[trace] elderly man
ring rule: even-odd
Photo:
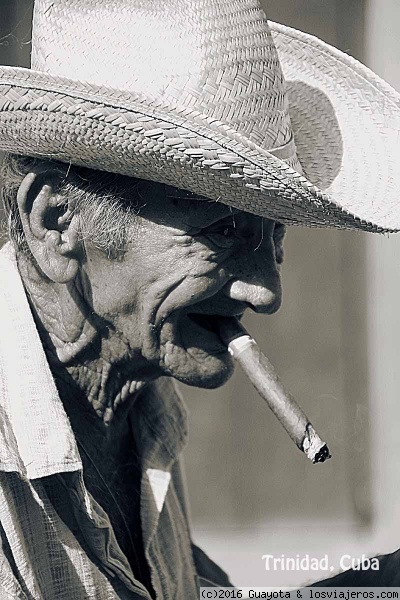
[[[232,360],[215,329],[220,317],[240,317],[246,309],[268,314],[277,310],[281,300],[279,269],[285,223],[392,232],[400,227],[397,130],[383,117],[398,116],[400,101],[395,92],[361,65],[307,35],[274,24],[272,33],[257,0],[166,1],[162,3],[116,0],[102,4],[94,0],[36,0],[34,13],[32,70],[0,68],[0,149],[8,151],[3,167],[3,195],[11,242],[2,250],[0,260],[2,339],[0,346],[0,478],[1,586],[9,598],[152,598],[196,599],[199,585],[229,585],[228,577],[191,542],[185,488],[179,458],[186,436],[186,413],[172,379],[203,388],[220,387],[233,372]]]
[[[26,499],[30,523],[24,544],[35,544],[41,575],[57,568],[60,589],[77,585],[73,559],[70,572],[62,556],[70,546],[78,553],[85,579],[92,579],[97,587],[103,579],[100,566],[120,576],[131,590],[156,589],[160,597],[193,597],[195,577],[178,458],[185,439],[185,411],[169,380],[159,378],[166,374],[188,383],[211,388],[222,384],[232,372],[232,361],[216,334],[209,329],[214,315],[240,315],[249,303],[257,310],[272,311],[279,306],[280,294],[274,236],[279,230],[271,220],[264,224],[263,250],[252,252],[261,235],[261,220],[253,215],[230,211],[227,206],[192,198],[167,197],[163,185],[54,163],[9,156],[4,163],[4,191],[11,204],[11,233],[17,248],[17,264],[40,336],[40,343],[27,308],[16,311],[11,328],[25,331],[16,351],[21,365],[9,365],[27,390],[26,406],[20,397],[21,433],[29,437],[27,450],[33,459],[26,469],[34,474],[37,492],[44,501],[50,528],[45,535],[45,522],[39,527],[31,499]],[[3,268],[8,279],[11,319],[15,294],[20,286],[12,252],[3,254]],[[14,501],[26,486],[16,475],[6,502]],[[252,273],[259,273],[259,285],[247,282],[243,275],[250,266]],[[74,472],[63,482],[58,472],[80,470],[82,461],[84,482]],[[19,433],[8,449],[18,464]],[[73,431],[53,397],[59,394]],[[208,560],[195,550],[210,579]],[[248,248],[240,261],[235,258],[238,248]],[[93,499],[93,507],[84,509],[88,492]],[[32,352],[41,363],[33,372]],[[41,343],[46,354],[50,372],[46,367]],[[151,578],[147,559],[155,571]],[[37,480],[39,473],[48,477]]]

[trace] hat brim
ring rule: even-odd
[[[312,36],[271,22],[271,29],[288,85],[290,112],[298,157],[303,169],[302,176],[286,163],[222,123],[185,107],[166,105],[163,100],[130,92],[106,88],[26,69],[7,67],[0,67],[0,150],[41,157],[166,183],[255,214],[288,224],[384,232],[400,230],[400,175],[395,163],[400,154],[398,127],[400,112],[399,95],[364,66]]]
[[[400,226],[400,172],[398,167],[400,158],[400,95],[369,69],[348,55],[312,36],[276,23],[269,23],[287,83],[290,96],[290,112],[298,155],[306,177],[345,210],[357,216],[362,220],[374,222],[383,229],[398,230]]]

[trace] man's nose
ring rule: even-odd
[[[230,298],[246,304],[253,310],[258,313],[264,313],[271,314],[277,311],[281,304],[281,287],[280,274],[276,264],[274,256],[252,257],[251,260],[248,254],[248,260],[244,260],[233,277],[227,283],[223,289],[223,293]]]

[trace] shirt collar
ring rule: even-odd
[[[82,470],[82,464],[74,434],[60,398],[34,321],[18,269],[16,255],[12,246],[9,242],[0,250],[0,313],[1,317],[0,358],[0,471],[17,471],[21,476],[32,479],[63,472]],[[170,465],[182,450],[187,438],[187,415],[185,406],[172,381],[163,378],[144,389],[142,401],[137,406],[135,419],[140,448],[149,458],[163,455],[163,468]]]
[[[82,464],[70,424],[59,397],[33,318],[18,269],[15,252],[9,242],[0,252],[0,308],[2,335],[0,341],[0,403],[4,426],[3,437],[0,441],[0,467],[4,470],[16,470],[23,476],[32,479],[53,474],[62,471],[71,471],[81,469]],[[4,446],[4,441],[8,443],[6,452]],[[12,434],[13,440],[7,439]]]

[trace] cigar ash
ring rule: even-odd
[[[303,441],[301,450],[305,453],[308,458],[312,460],[313,464],[322,463],[332,457],[327,446],[319,437],[315,431],[311,423],[307,423],[306,428],[306,434]]]

